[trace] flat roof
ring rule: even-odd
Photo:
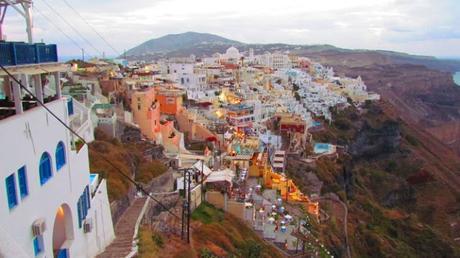
[[[62,72],[67,70],[70,69],[70,65],[64,63],[60,63],[52,62],[54,63],[49,63],[29,64],[21,65],[9,66],[5,66],[5,67],[11,74],[16,75],[22,74],[33,75],[46,73],[57,72]],[[0,76],[7,76],[7,75],[2,69],[0,72]]]

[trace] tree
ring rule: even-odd
[[[261,253],[262,249],[261,245],[253,240],[247,240],[249,241],[245,242],[242,248],[241,253],[241,257],[253,258],[257,258],[261,257]]]

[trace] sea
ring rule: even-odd
[[[455,83],[459,86],[460,86],[460,71],[453,74],[453,79]]]

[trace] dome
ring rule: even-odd
[[[231,59],[236,59],[240,58],[240,53],[238,49],[232,46],[233,47],[231,47],[226,50],[226,55],[225,53],[226,58]]]

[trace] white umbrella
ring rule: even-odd
[[[287,214],[286,216],[285,214],[285,218],[288,220],[292,219],[293,217],[291,215]]]
[[[271,217],[269,217],[268,220],[270,222],[274,222],[275,220],[275,218]]]

